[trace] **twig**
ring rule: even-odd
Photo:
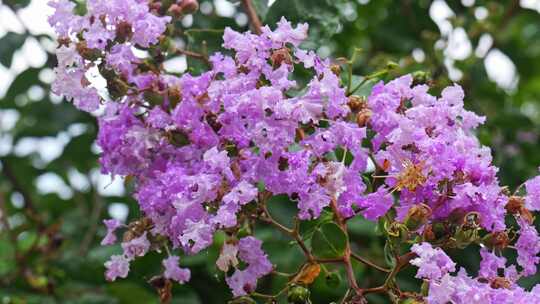
[[[253,29],[256,34],[260,34],[262,33],[261,28],[262,28],[262,24],[259,18],[251,0],[242,0],[242,3],[247,14]]]
[[[194,58],[195,59],[200,60],[207,64],[209,64],[209,59],[203,54],[191,51],[180,49],[176,49],[175,52],[177,54],[183,55]]]
[[[380,266],[375,264],[372,262],[352,252],[351,253],[351,257],[360,262],[376,269],[382,272],[386,272],[387,273],[391,272],[391,270]]]
[[[417,255],[413,251],[398,257],[395,266],[387,277],[383,285],[377,287],[364,289],[363,292],[364,294],[373,293],[380,293],[387,292],[390,288],[395,277],[399,272],[403,268],[408,265],[409,261]]]
[[[345,221],[340,214],[337,206],[337,202],[334,197],[331,201],[331,207],[336,217],[336,221],[346,235],[347,241],[345,251],[342,259],[346,269],[347,277],[350,287],[354,290],[357,295],[362,296],[362,290],[359,286],[356,280],[354,272],[351,261],[351,250],[350,246],[348,233],[347,229],[347,225]]]
[[[295,228],[291,229],[284,226],[275,220],[271,215],[268,210],[266,206],[266,199],[262,198],[260,201],[264,213],[266,218],[265,221],[273,225],[280,230],[294,239],[298,243],[307,259],[311,262],[316,260],[315,258],[305,244],[299,232],[298,226],[298,220],[295,221]]]

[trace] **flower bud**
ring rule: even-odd
[[[490,286],[495,289],[511,289],[512,285],[512,282],[507,279],[508,278],[502,277],[495,277],[491,282]]]
[[[199,4],[197,0],[182,0],[180,6],[181,7],[184,14],[192,14],[196,12],[199,8]]]
[[[290,65],[293,63],[292,58],[290,54],[290,52],[288,48],[284,47],[276,50],[273,52],[270,58],[271,62],[274,67],[279,67],[283,63],[289,64]]]
[[[123,21],[119,22],[116,26],[116,39],[121,43],[125,42],[131,39],[133,32],[131,24],[127,22]]]
[[[507,203],[505,207],[508,212],[509,213],[514,214],[518,214],[520,213],[520,209],[523,208],[524,204],[525,201],[523,197],[517,196],[510,196]]]
[[[509,245],[510,241],[508,234],[504,231],[500,231],[502,232],[493,232],[487,235],[482,239],[482,243],[487,246],[491,249],[497,249],[501,250],[505,248]]]
[[[341,72],[341,68],[340,65],[336,64],[332,64],[330,67],[330,69],[336,76],[340,76]]]
[[[398,68],[399,66],[399,64],[393,61],[388,61],[386,65],[386,67],[388,70],[392,70]]]
[[[182,14],[182,9],[180,5],[176,4],[172,4],[167,10],[169,14],[175,17],[180,17]]]
[[[359,112],[356,117],[356,121],[359,127],[365,127],[368,123],[372,115],[372,114],[371,110],[367,109],[364,109]]]
[[[511,196],[508,201],[505,207],[508,212],[512,214],[521,216],[524,219],[530,224],[532,224],[534,220],[533,214],[525,207],[525,201],[523,197],[515,196]]]
[[[341,281],[341,278],[338,272],[334,271],[330,272],[328,272],[325,278],[326,283],[328,287],[334,288],[338,287]]]
[[[82,42],[77,43],[76,48],[77,51],[81,56],[83,58],[90,61],[94,61],[98,59],[101,55],[101,53],[99,50],[95,49],[88,48],[87,43],[84,41],[80,41]]]
[[[412,206],[409,210],[408,214],[404,222],[407,228],[411,231],[415,231],[427,222],[431,216],[432,212],[431,208],[424,204],[420,204]]]
[[[413,85],[423,84],[427,83],[430,79],[430,74],[429,72],[421,71],[417,71],[412,73],[413,79]]]
[[[357,112],[366,108],[367,108],[367,103],[365,97],[360,96],[356,95],[353,95],[349,96],[347,105],[348,105],[352,112]]]
[[[302,286],[298,285],[294,285],[289,288],[289,289],[287,297],[289,303],[298,304],[305,304],[310,303],[309,299],[310,295],[310,291],[306,288]]]

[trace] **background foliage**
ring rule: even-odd
[[[156,291],[146,281],[159,271],[160,256],[150,254],[135,263],[128,279],[106,284],[103,274],[103,264],[110,255],[119,251],[117,247],[100,247],[99,242],[105,231],[101,224],[102,219],[127,213],[127,220],[138,217],[136,204],[129,196],[129,183],[117,180],[112,183],[99,174],[96,149],[93,144],[96,134],[95,119],[49,93],[52,68],[55,62],[53,37],[24,29],[18,32],[6,31],[0,39],[0,73],[15,76],[0,94],[0,211],[2,216],[0,236],[0,300],[4,303],[157,303]],[[353,73],[357,81],[393,61],[399,64],[386,78],[411,72],[423,71],[430,74],[434,92],[454,81],[462,85],[466,93],[466,107],[488,117],[488,123],[478,131],[482,142],[492,148],[502,183],[514,188],[536,172],[540,161],[539,129],[540,119],[540,15],[529,7],[540,7],[539,1],[523,1],[529,8],[522,7],[519,1],[478,1],[378,0],[276,0],[270,7],[267,0],[255,0],[255,5],[264,22],[273,25],[282,15],[294,22],[310,22],[310,39],[304,46],[317,49],[321,55],[335,58],[356,56]],[[222,29],[227,25],[239,30],[248,30],[247,20],[237,1],[202,1],[199,13],[182,19],[185,39],[177,42],[190,49],[209,53],[220,48]],[[183,260],[192,270],[193,277],[189,285],[175,286],[173,303],[221,303],[230,295],[213,262],[218,254],[220,241],[217,237],[215,244],[206,252]],[[293,272],[303,257],[296,247],[270,227],[262,227],[260,237],[273,263]],[[384,266],[383,244],[373,224],[355,218],[350,234],[357,251]],[[313,303],[330,303],[344,293],[345,285],[338,269],[324,269],[312,288]],[[20,17],[31,0],[4,0],[0,5],[1,15],[17,16],[24,26],[34,21]],[[44,64],[30,64],[22,70],[14,68],[16,57],[35,56],[23,51],[30,43],[46,54]],[[270,204],[271,211],[282,223],[293,217],[294,205],[277,200]],[[358,280],[362,286],[380,284],[380,275],[355,263]],[[175,68],[185,65],[196,74],[204,65],[180,58],[168,64]],[[313,233],[315,239],[326,227],[319,221],[304,223],[304,233]],[[284,283],[275,278],[261,281],[259,286],[266,291],[277,291]],[[453,256],[472,272],[478,260],[477,255]],[[400,286],[412,286],[414,270],[410,269],[399,276]],[[369,298],[374,303],[385,303],[383,298]],[[490,61],[494,54],[507,61]],[[540,276],[524,282],[531,285]],[[368,94],[369,86],[359,93]]]

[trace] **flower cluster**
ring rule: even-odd
[[[186,73],[180,76],[168,74],[161,68],[162,59],[177,55],[167,43],[169,22],[184,9],[193,6],[193,0],[170,1],[166,8],[161,1],[133,0],[88,0],[85,15],[75,15],[75,4],[67,0],[54,0],[49,3],[57,11],[49,19],[59,36],[57,77],[52,89],[86,112],[101,109],[97,142],[102,151],[100,160],[102,173],[130,178],[136,187],[134,193],[144,217],[126,225],[114,220],[106,220],[107,233],[101,244],[110,245],[117,242],[116,230],[123,229],[122,254],[115,255],[105,264],[107,280],[127,277],[131,261],[153,250],[178,251],[189,255],[199,253],[213,244],[215,234],[222,230],[227,236],[216,263],[235,297],[248,295],[256,290],[258,279],[272,272],[274,267],[263,250],[261,241],[240,231],[254,219],[271,221],[265,205],[270,196],[285,195],[297,205],[299,220],[318,219],[325,208],[331,210],[340,229],[346,234],[346,220],[355,216],[384,221],[388,239],[413,242],[411,263],[419,268],[417,276],[429,283],[428,303],[464,303],[465,299],[489,299],[494,303],[503,303],[499,299],[530,303],[539,302],[540,288],[527,292],[515,284],[518,278],[536,273],[540,250],[540,239],[532,223],[532,211],[540,210],[540,181],[538,177],[525,182],[527,196],[510,196],[499,184],[489,149],[480,144],[473,132],[485,119],[464,109],[462,89],[456,85],[444,89],[440,98],[428,94],[428,85],[414,85],[411,74],[375,86],[367,100],[350,94],[342,84],[343,79],[329,59],[323,60],[313,52],[299,47],[308,32],[308,24],[293,25],[283,18],[273,30],[267,26],[262,27],[259,34],[237,32],[229,28],[224,29],[223,46],[229,53],[215,53],[207,59],[210,69],[198,75]],[[477,278],[470,278],[463,269],[453,276],[457,266],[442,250],[447,247],[462,248],[473,243],[483,243],[481,269]],[[509,246],[506,217],[513,214],[520,226],[519,235],[514,245],[518,255],[517,266],[507,266],[503,256],[494,253]],[[163,260],[163,278],[181,283],[189,282],[191,271],[179,266],[180,257],[170,253]],[[295,230],[280,226],[301,245],[312,268],[315,258]],[[102,94],[86,77],[93,70],[106,80],[106,94]],[[337,261],[350,263],[351,248],[347,245],[344,258]],[[362,292],[349,272],[349,280],[360,297]],[[137,57],[137,50],[151,53],[154,57]],[[295,71],[299,69],[309,77],[300,79]],[[367,172],[369,162],[375,166],[375,172]],[[480,240],[480,229],[488,236]]]
[[[83,17],[75,13],[76,4],[68,0],[55,0],[48,3],[55,9],[55,13],[49,17],[48,21],[55,30],[59,37],[60,46],[57,51],[58,59],[58,66],[55,70],[57,76],[53,85],[53,92],[64,96],[82,110],[87,111],[94,111],[98,109],[101,99],[96,88],[92,86],[87,76],[88,71],[96,67],[103,73],[110,69],[115,69],[123,80],[129,83],[140,83],[152,75],[137,70],[138,61],[131,48],[147,48],[157,43],[160,36],[165,32],[167,23],[171,21],[171,16],[159,16],[156,9],[150,7],[148,1],[132,0],[91,0],[87,2],[86,13]]]
[[[443,220],[451,216],[463,216],[470,212],[478,212],[480,216],[480,224],[486,229],[492,231],[500,231],[505,229],[505,206],[507,199],[498,183],[496,175],[497,169],[491,164],[492,160],[489,148],[481,146],[472,132],[485,119],[463,108],[464,91],[456,85],[444,89],[439,99],[429,94],[427,85],[412,86],[413,78],[407,75],[385,84],[379,84],[374,87],[368,102],[372,112],[370,123],[376,133],[372,143],[378,165],[389,176],[384,180],[388,189],[399,190],[398,219],[405,219],[411,207],[420,204],[426,204],[431,210],[431,217],[433,221]]]
[[[481,250],[482,260],[481,267],[478,278],[473,278],[468,275],[466,271],[462,268],[454,275],[451,274],[454,270],[455,265],[445,253],[438,248],[434,249],[427,243],[423,243],[415,250],[422,258],[411,261],[412,264],[420,267],[417,276],[429,279],[429,293],[426,299],[427,303],[434,304],[461,303],[540,303],[540,285],[538,285],[529,292],[518,286],[515,281],[517,277],[514,267],[508,267],[505,271],[505,277],[498,277],[496,272],[500,269],[505,269],[505,258],[497,256],[485,249]],[[444,262],[441,269],[445,269],[450,271],[443,273],[439,272],[434,276],[425,274],[426,268],[437,267],[434,257],[438,260]],[[445,267],[449,265],[451,269]]]

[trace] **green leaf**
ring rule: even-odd
[[[30,4],[31,0],[4,0],[3,3],[7,6],[14,10],[26,7],[27,6]]]
[[[13,104],[14,100],[17,95],[25,93],[32,86],[40,83],[39,78],[39,72],[42,70],[35,68],[29,68],[18,75],[15,79],[11,84],[4,98],[5,101],[9,104]]]
[[[0,39],[0,63],[7,68],[11,66],[13,55],[24,43],[26,39],[26,35],[14,33],[15,32],[9,32]]]
[[[264,20],[269,9],[268,4],[268,0],[253,0],[253,4],[259,16]]]
[[[317,257],[322,258],[334,258],[341,257],[344,253],[347,243],[347,237],[345,233],[337,224],[333,223],[325,223],[315,230],[311,242],[313,252]]]
[[[393,249],[389,241],[388,240],[385,244],[384,249],[384,255],[386,263],[392,267],[393,267],[396,265],[396,261],[395,257],[393,253]]]
[[[16,266],[13,262],[15,258],[15,250],[13,247],[13,245],[9,239],[7,233],[4,233],[0,239],[0,276],[3,276],[13,270]]]
[[[147,290],[136,284],[125,281],[126,282],[115,282],[107,285],[108,293],[118,298],[120,304],[137,303],[157,303],[157,297],[153,294]]]
[[[275,24],[283,16],[293,23],[305,22],[309,22],[311,27],[316,28],[321,31],[322,37],[329,37],[337,32],[340,22],[340,15],[337,9],[337,4],[344,1],[326,1],[322,0],[318,1],[308,0],[297,0],[293,1],[287,0],[278,0],[271,5],[263,21],[267,24]]]
[[[323,224],[332,222],[333,218],[333,213],[326,210],[323,210],[320,216],[316,219],[304,221],[301,221],[299,227],[299,231],[301,235],[304,240],[310,240],[313,235],[316,229],[317,229]]]

